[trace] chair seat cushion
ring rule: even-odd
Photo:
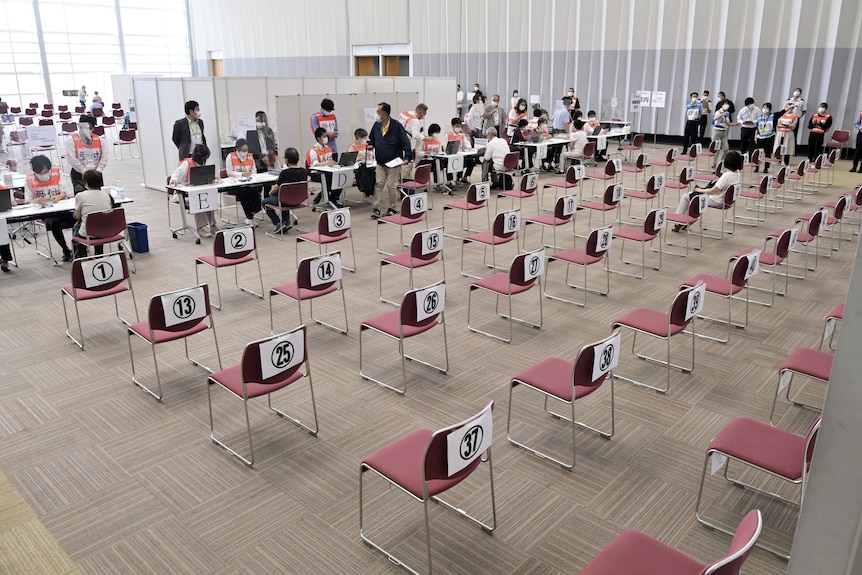
[[[783,262],[785,258],[778,256],[773,252],[761,251],[759,257],[759,264],[764,265],[774,266]],[[751,253],[755,250],[749,249],[744,249],[733,254],[733,257],[740,257]]]
[[[594,201],[587,201],[579,204],[580,208],[595,210],[600,211],[608,211],[616,209],[617,204],[605,204],[604,202]]]
[[[826,318],[834,318],[843,319],[844,312],[845,308],[845,304],[839,304],[827,313]]]
[[[643,229],[635,228],[623,228],[613,232],[614,237],[619,238],[641,242],[645,242],[650,241],[658,236],[658,234],[649,234],[644,232]]]
[[[154,330],[154,340],[150,340],[149,326],[149,322],[145,321],[130,325],[128,329],[141,337],[146,341],[152,344],[157,344],[181,339],[199,333],[208,329],[208,325],[202,321],[187,329],[178,331],[160,330]]]
[[[805,437],[747,417],[737,417],[721,430],[708,446],[707,451],[715,450],[778,474],[790,480],[798,480],[802,477],[805,442]]]
[[[535,285],[535,281],[524,285],[518,284],[511,284],[509,280],[509,272],[500,272],[474,282],[471,285],[471,289],[480,288],[488,290],[502,295],[517,294],[527,291]]]
[[[368,319],[362,322],[361,327],[368,327],[376,330],[395,338],[400,338],[401,315],[401,310],[397,309]],[[411,326],[405,325],[403,328],[405,338],[410,337],[426,332],[435,326],[439,321],[436,317],[433,321],[426,325],[420,326]]]
[[[397,225],[407,225],[417,223],[423,220],[424,213],[416,216],[403,216],[400,214],[394,214],[389,216],[385,216],[378,219],[378,223],[387,223]]]
[[[364,458],[362,464],[373,469],[394,483],[400,486],[419,499],[423,500],[423,472],[425,451],[434,432],[430,429],[419,429],[377,450]],[[432,480],[428,482],[429,496],[437,495],[456,485],[470,474],[458,474],[455,478],[443,480]]]
[[[600,262],[604,258],[604,254],[597,256],[588,255],[585,250],[574,248],[569,248],[548,256],[548,261],[559,260],[578,265],[588,265]]]
[[[698,221],[699,217],[691,216],[687,214],[679,214],[672,212],[668,212],[666,215],[666,220],[675,223],[683,224],[688,225],[692,224]]]
[[[504,237],[496,236],[490,231],[485,231],[467,236],[463,240],[464,243],[473,242],[488,245],[497,245],[506,243],[512,241],[514,238],[514,234]]]
[[[66,294],[70,297],[79,301],[83,301],[95,299],[106,296],[118,294],[129,290],[128,286],[124,283],[119,284],[107,289],[99,290],[79,289],[75,292],[72,285],[66,285],[61,288],[62,292]]]
[[[545,183],[543,187],[547,187],[570,188],[579,186],[577,182],[573,183],[568,182],[565,180],[557,180]]]
[[[335,235],[327,235],[316,232],[309,232],[297,236],[297,241],[305,241],[316,244],[325,244],[334,243],[348,238],[349,237],[347,232]]]
[[[398,189],[406,189],[413,190],[424,189],[428,187],[429,183],[422,184],[415,181],[408,181],[397,184]]]
[[[411,251],[406,251],[386,257],[381,260],[381,265],[386,264],[384,263],[393,264],[405,268],[418,268],[433,264],[439,261],[439,252],[429,259],[415,258],[411,258]]]
[[[667,188],[676,189],[687,189],[689,188],[689,184],[683,184],[677,181],[670,181],[665,183],[665,187]]]
[[[229,258],[211,255],[200,256],[196,258],[196,262],[201,262],[213,267],[225,267],[249,262],[254,260],[254,256],[250,253],[238,258]]]
[[[514,376],[512,380],[512,385],[522,383],[527,385],[566,402],[572,402],[573,375],[574,365],[567,360],[557,357],[550,357]],[[575,386],[575,399],[584,397],[597,390],[600,386]]]
[[[462,200],[460,201],[452,202],[445,204],[444,209],[455,209],[459,210],[470,211],[484,208],[486,204],[471,204],[466,200]]]
[[[305,288],[299,289],[297,282],[293,282],[270,288],[270,294],[277,293],[295,300],[304,300],[316,298],[334,292],[338,290],[338,286],[335,282],[325,287],[311,289]]]
[[[829,381],[831,372],[834,355],[830,353],[811,348],[801,347],[794,350],[785,360],[779,368],[779,372],[787,370],[792,371],[825,381]]]
[[[707,274],[699,274],[690,278],[681,284],[681,286],[693,287],[702,281],[705,285],[706,291],[717,295],[726,296],[737,294],[742,290],[744,286],[735,285],[729,280],[723,277]]]
[[[643,172],[644,168],[639,168],[636,166],[623,166],[623,171],[627,173],[639,173]]]
[[[521,191],[520,189],[515,189],[513,190],[502,191],[497,195],[500,197],[508,197],[518,199],[526,198],[530,198],[534,196],[537,190],[533,190],[528,192]]]
[[[625,189],[625,196],[627,197],[639,199],[650,199],[655,198],[658,194],[650,194],[644,191],[635,189]]]
[[[241,399],[243,395],[242,368],[240,364],[223,370],[214,373],[209,377]],[[247,390],[249,399],[269,394],[288,386],[302,377],[302,373],[297,370],[284,380],[277,383],[270,384],[251,382],[247,383]]]
[[[104,238],[99,238],[91,237],[83,238],[76,235],[72,238],[72,242],[87,245],[102,245],[115,242],[123,241],[125,238],[123,234],[118,234]]]
[[[553,214],[543,214],[535,217],[526,218],[525,223],[533,223],[548,226],[559,226],[571,222],[571,216],[567,218],[558,218]]]
[[[648,308],[638,308],[618,318],[614,321],[614,325],[621,325],[636,329],[653,335],[659,337],[667,337],[684,331],[684,326],[674,324],[670,325],[670,333],[668,333],[669,321],[668,314]]]
[[[604,173],[591,173],[586,175],[587,179],[606,180],[615,179],[616,176],[608,175]]]
[[[579,575],[699,575],[705,570],[706,566],[680,552],[641,532],[634,530],[626,530],[621,533],[581,571]]]

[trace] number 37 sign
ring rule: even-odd
[[[468,466],[491,447],[493,434],[492,402],[477,416],[457,426],[447,437],[447,473],[450,478]]]

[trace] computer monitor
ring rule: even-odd
[[[192,167],[189,171],[189,186],[195,186],[208,185],[212,184],[215,179],[215,165],[203,165],[205,166]]]
[[[461,143],[460,140],[452,140],[447,143],[446,148],[446,155],[452,155],[457,154],[460,150]]]
[[[0,212],[5,212],[11,210],[12,206],[12,190],[8,189],[0,189]]]
[[[348,151],[342,153],[339,157],[338,165],[344,167],[348,167],[352,166],[356,163],[358,155],[358,151]]]

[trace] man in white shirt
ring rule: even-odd
[[[473,103],[469,109],[465,119],[468,129],[468,133],[471,138],[481,137],[482,133],[481,130],[483,121],[482,117],[485,107],[480,96],[473,96]]]
[[[486,173],[490,170],[492,181],[494,182],[491,189],[501,189],[501,183],[499,178],[495,178],[495,174],[504,171],[504,160],[506,155],[510,153],[510,149],[505,140],[497,136],[497,130],[494,128],[489,128],[486,133],[488,140],[487,147],[483,158],[484,164],[482,173]],[[506,186],[506,190],[512,187]]]
[[[458,84],[456,90],[456,108],[458,117],[462,117],[463,111],[464,97],[464,93],[461,88],[460,84]]]
[[[82,191],[86,188],[81,176],[87,170],[96,170],[103,173],[108,160],[107,146],[103,137],[93,134],[97,120],[91,115],[84,114],[80,116],[78,124],[78,131],[67,137],[65,143],[66,157],[71,167],[70,175],[75,193]]]

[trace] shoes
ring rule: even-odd
[[[393,208],[389,208],[386,213],[387,216],[395,215],[399,212]]]
[[[858,167],[854,166],[848,171],[851,172],[857,172],[857,168]]]
[[[73,256],[71,252],[72,251],[67,250],[63,252],[62,261],[65,262],[69,262],[73,261]]]
[[[492,190],[500,190],[501,188],[502,187],[498,184],[492,184],[490,188]]]
[[[373,219],[377,219],[381,217],[381,213],[380,209],[376,208],[374,208],[372,212],[371,218]]]
[[[210,234],[213,235],[219,231],[220,231],[218,227],[218,226],[213,224],[208,227]]]
[[[466,177],[459,180],[461,184],[468,185],[468,187],[471,183]]]
[[[253,227],[257,225],[256,221],[252,218],[246,218],[244,222],[247,225],[253,226]]]
[[[676,224],[673,228],[673,232],[677,232],[677,233],[684,230],[687,230],[687,225],[680,224]]]
[[[294,226],[299,224],[298,218],[295,217],[295,215],[292,219],[292,225],[294,225]]]
[[[205,238],[211,237],[213,235],[209,232],[205,228],[201,227],[202,228],[197,228],[197,233],[200,237]]]
[[[753,173],[759,173],[759,166],[754,168]]]
[[[275,229],[273,230],[273,234],[283,234],[288,232],[293,226],[289,224],[278,224],[280,225],[276,225]]]
[[[5,273],[10,273],[11,271],[10,267],[9,266],[9,262],[5,260],[0,260],[0,270]]]
[[[332,201],[333,205],[338,209],[342,209],[345,207],[341,202],[337,201]]]
[[[563,171],[557,171],[556,170],[555,175],[565,175],[565,172]]]

